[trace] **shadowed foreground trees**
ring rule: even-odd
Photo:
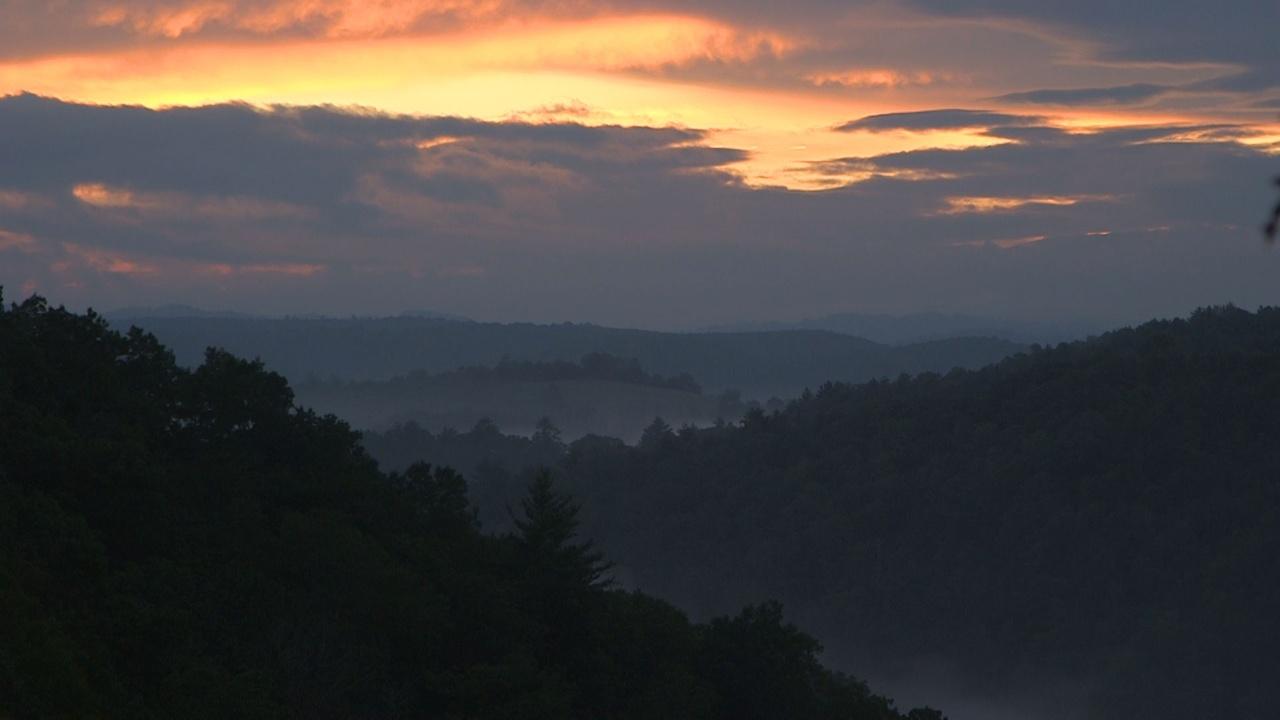
[[[260,366],[212,349],[194,372],[178,368],[171,354],[146,333],[112,333],[98,317],[73,315],[35,298],[0,312],[0,717],[243,718],[720,718],[743,717],[740,708],[776,708],[775,717],[891,720],[904,717],[857,682],[821,668],[814,641],[783,622],[777,606],[750,608],[737,618],[696,626],[662,600],[608,588],[600,555],[576,540],[576,507],[542,475],[531,488],[515,533],[500,537],[481,534],[461,476],[447,469],[415,464],[402,474],[383,475],[343,423],[296,408],[288,384]]]

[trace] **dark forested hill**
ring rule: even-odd
[[[751,398],[788,397],[830,380],[859,381],[907,372],[946,371],[954,367],[979,367],[1023,349],[1020,344],[989,338],[962,338],[895,347],[824,331],[683,334],[617,329],[567,323],[556,325],[479,323],[429,318],[340,319],[183,317],[137,318],[118,317],[112,322],[125,329],[132,322],[157,335],[186,366],[198,363],[206,346],[216,346],[245,357],[260,357],[269,366],[296,382],[312,377],[363,380],[386,379],[415,371],[440,372],[466,366],[499,364],[504,358],[527,361],[574,361],[591,352],[637,360],[648,371],[662,375],[692,374],[710,393],[736,388]]]
[[[1113,325],[1086,320],[1035,321],[945,313],[927,312],[902,315],[851,313],[836,314],[791,321],[746,323],[708,328],[720,332],[751,332],[797,330],[822,330],[860,337],[877,342],[895,345],[958,337],[997,337],[1027,343],[1053,343],[1084,338]]]
[[[1270,718],[1280,703],[1280,442],[1280,310],[1219,308],[1051,349],[1036,349],[985,369],[853,385],[830,384],[775,413],[750,412],[738,426],[676,432],[656,426],[636,448],[595,437],[565,447],[560,471],[585,505],[586,529],[620,564],[623,578],[699,614],[720,612],[750,598],[779,597],[827,641],[833,660],[897,671],[891,686],[904,691],[938,681],[1002,707],[1021,707],[1028,718]],[[377,438],[405,453],[413,434]]]
[[[600,555],[575,539],[576,509],[545,474],[528,486],[512,535],[482,535],[468,506],[464,481],[452,471],[419,465],[392,476],[380,472],[345,424],[298,409],[283,377],[216,350],[196,370],[183,370],[151,335],[113,333],[99,317],[72,315],[33,299],[0,313],[0,718],[637,718],[941,720],[933,710],[900,714],[863,684],[819,666],[817,642],[783,621],[779,606],[769,602],[699,626],[659,599],[607,587]]]

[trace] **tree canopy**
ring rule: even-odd
[[[827,384],[773,413],[756,409],[732,425],[676,431],[657,421],[635,447],[595,436],[569,444],[557,461],[562,485],[582,502],[583,529],[618,565],[615,575],[705,618],[766,598],[782,599],[793,616],[824,639],[828,661],[912,682],[918,667],[945,662],[972,692],[992,696],[1046,686],[1071,687],[1078,718],[1268,718],[1280,702],[1274,676],[1280,651],[1280,523],[1280,459],[1275,440],[1280,421],[1280,309],[1244,310],[1229,306],[1203,309],[1185,319],[1153,322],[1077,343],[1040,347],[982,370],[904,376],[861,384]],[[487,465],[520,478],[519,457],[491,445]],[[480,485],[476,497],[501,499],[499,490]]]
[[[819,666],[816,643],[783,621],[780,612],[751,610],[720,624],[696,625],[664,601],[608,586],[601,556],[576,535],[576,506],[544,474],[530,487],[515,534],[482,534],[461,476],[446,468],[416,463],[400,473],[383,474],[345,423],[296,407],[289,384],[257,363],[211,349],[195,370],[182,369],[152,335],[114,332],[95,314],[77,315],[34,298],[0,311],[0,717],[275,718],[730,718],[744,691],[777,676],[797,705],[796,718],[906,718],[855,681]],[[788,652],[772,654],[780,637]]]

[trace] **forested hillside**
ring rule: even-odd
[[[1026,343],[1053,343],[1089,337],[1113,325],[1085,320],[1020,320],[989,316],[976,316],[950,313],[924,312],[898,315],[859,313],[842,313],[790,321],[759,322],[713,327],[708,330],[722,332],[753,332],[799,330],[822,330],[864,338],[876,342],[897,345],[960,337],[996,337]]]
[[[636,360],[649,372],[665,376],[692,375],[712,394],[735,388],[748,398],[791,397],[829,380],[860,381],[907,372],[946,371],[954,367],[979,367],[1020,351],[1023,345],[992,338],[961,338],[894,347],[826,331],[731,333],[663,333],[566,323],[554,325],[482,323],[417,317],[329,319],[291,318],[286,319],[205,317],[113,318],[115,325],[125,329],[132,322],[155,334],[176,353],[180,364],[195,365],[207,346],[218,346],[242,357],[258,358],[296,383],[311,380],[383,380],[417,371],[437,373],[468,366],[495,365],[506,359],[518,361],[574,361],[593,352]]]
[[[818,643],[784,621],[776,603],[752,606],[732,617],[694,626],[677,609],[653,597],[609,588],[606,565],[590,545],[575,539],[576,508],[544,475],[528,486],[513,534],[493,537],[478,530],[460,475],[420,465],[390,476],[379,471],[344,423],[297,408],[284,378],[220,351],[210,351],[197,369],[183,370],[153,337],[138,331],[117,335],[99,317],[73,315],[34,299],[0,312],[0,718],[724,718],[939,719],[925,709],[903,716],[864,685],[818,664]]]
[[[589,437],[563,448],[561,473],[585,506],[585,531],[621,564],[620,576],[703,617],[754,598],[778,597],[827,640],[832,660],[894,673],[894,688],[920,688],[922,668],[940,669],[972,695],[1012,704],[1022,694],[1042,696],[1031,717],[1200,719],[1272,717],[1280,699],[1273,672],[1280,642],[1280,310],[1245,311],[1229,307],[1199,311],[1189,319],[1150,323],[1089,341],[1033,350],[988,368],[851,385],[830,384],[774,413],[752,412],[738,426],[676,431],[656,423],[637,447]],[[519,486],[518,458],[495,445],[484,464],[510,487]],[[373,441],[405,455],[414,435],[402,429]],[[1072,704],[1050,702],[1048,687],[1057,688]]]

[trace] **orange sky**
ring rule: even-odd
[[[479,318],[575,320],[640,325],[796,317],[839,311],[947,310],[1146,314],[1228,299],[1272,298],[1277,289],[1248,223],[1267,204],[1280,140],[1280,54],[1273,38],[1280,5],[1222,14],[1207,28],[1202,0],[1164,0],[1157,24],[1140,5],[1103,0],[1051,3],[1034,0],[276,0],[2,0],[0,4],[0,285],[109,305],[151,301],[294,310],[392,311],[415,305]],[[1155,244],[1179,246],[1165,266],[1151,265]],[[1219,261],[1224,244],[1240,249],[1230,262]],[[1134,278],[1156,278],[1137,291]]]
[[[750,151],[750,159],[734,168],[751,184],[819,189],[834,181],[805,171],[806,164],[836,157],[863,156],[929,147],[965,147],[999,142],[980,134],[983,128],[925,132],[837,133],[831,127],[870,114],[959,106],[999,107],[989,96],[1022,87],[990,68],[988,59],[951,58],[941,69],[894,67],[897,57],[813,60],[841,53],[840,41],[820,29],[739,24],[709,15],[645,12],[519,14],[499,2],[391,0],[375,3],[328,0],[286,0],[246,3],[208,1],[147,3],[88,3],[77,20],[91,30],[119,32],[117,41],[92,52],[53,51],[0,61],[0,95],[25,91],[74,101],[159,107],[241,101],[259,104],[353,104],[387,112],[579,123],[694,127],[713,130],[710,142]],[[1148,65],[1092,62],[1089,42],[1036,27],[959,24],[953,30],[1009,45],[1010,60],[1043,75],[1045,82],[1070,77],[1075,81],[1197,80],[1223,71],[1213,63]],[[1221,119],[1221,102],[1199,107],[1058,107],[1037,111],[1074,126],[1184,122]],[[879,11],[839,19],[854,39],[891,29],[926,43],[939,21],[907,13]],[[443,16],[450,20],[445,28],[430,25]]]

